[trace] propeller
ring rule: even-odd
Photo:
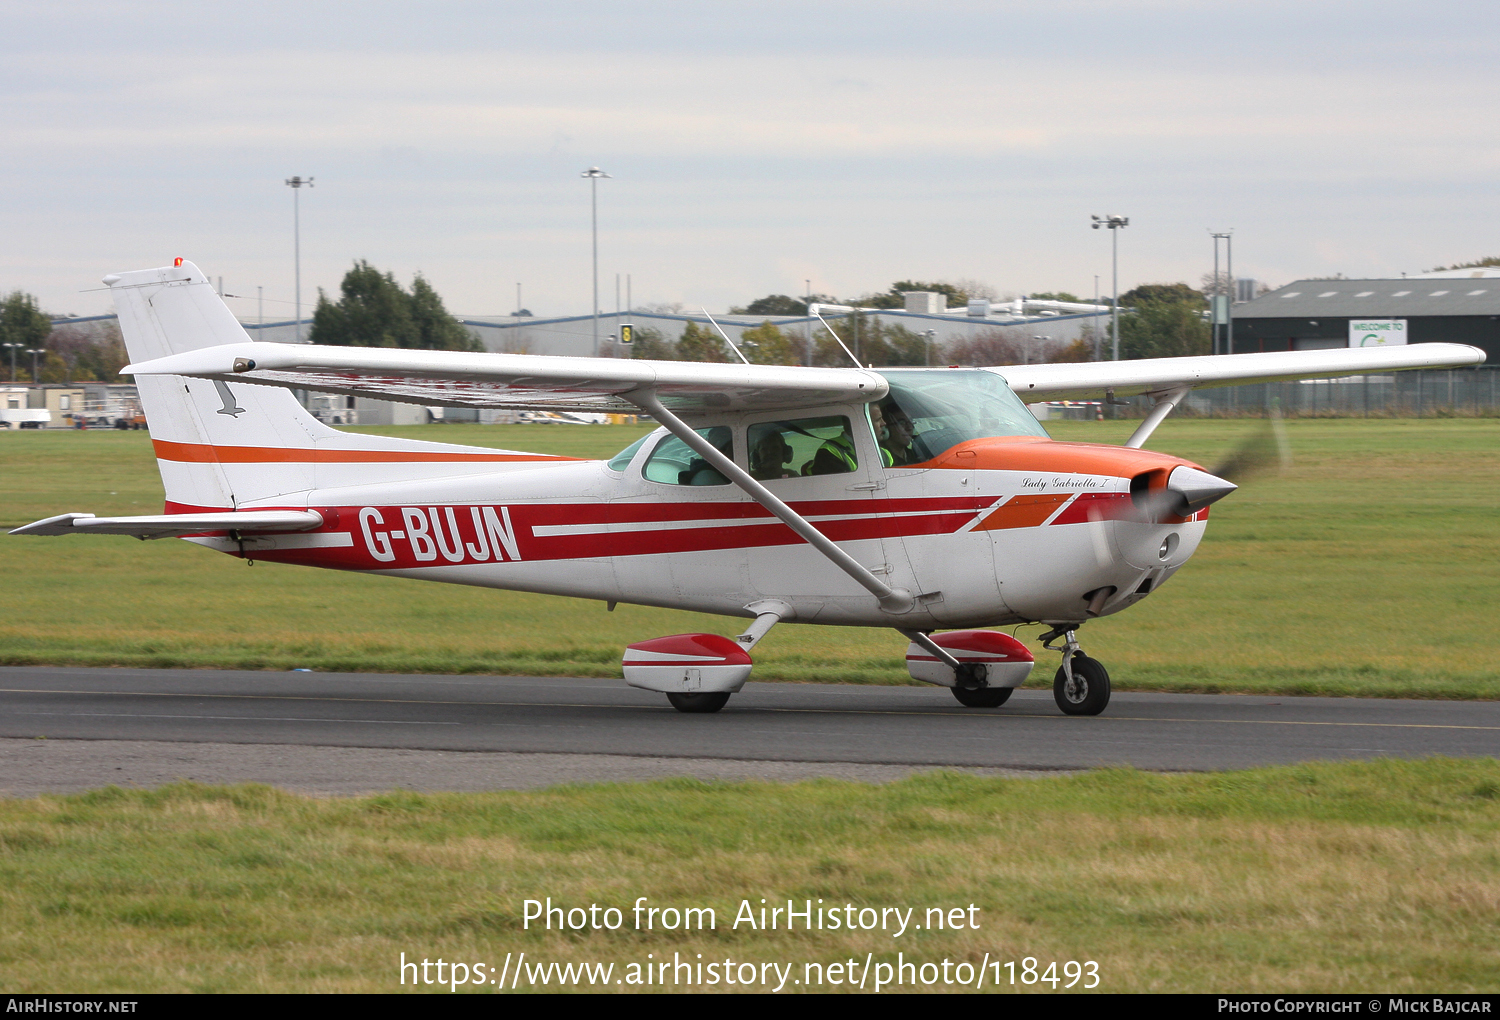
[[[1291,456],[1280,412],[1273,406],[1267,416],[1265,427],[1255,431],[1209,472],[1183,466],[1173,469],[1168,478],[1166,486],[1154,492],[1147,492],[1148,476],[1141,476],[1132,483],[1132,496],[1136,505],[1150,520],[1159,521],[1166,517],[1187,517],[1235,491],[1244,483],[1257,477],[1278,473],[1291,465]]]
[[[1292,459],[1279,409],[1273,404],[1267,415],[1265,427],[1254,432],[1212,470],[1214,475],[1237,484],[1268,474],[1276,474],[1290,467]]]

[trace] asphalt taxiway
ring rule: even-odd
[[[598,679],[231,671],[2,667],[0,683],[0,790],[13,795],[94,787],[109,782],[150,785],[181,777],[219,783],[255,779],[324,793],[389,788],[471,789],[545,785],[552,782],[696,775],[705,778],[789,779],[817,775],[882,780],[933,767],[1030,772],[1126,764],[1153,770],[1226,769],[1321,759],[1493,755],[1500,749],[1500,702],[1117,693],[1103,716],[1064,717],[1047,689],[1019,690],[1002,709],[964,709],[943,688],[750,683],[717,715],[684,715],[671,709],[663,696]]]

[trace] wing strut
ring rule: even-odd
[[[911,593],[903,589],[892,588],[843,550],[665,407],[651,390],[637,390],[623,395],[662,424],[665,428],[706,460],[710,465],[732,481],[875,597],[884,611],[894,614],[906,613],[916,604]]]
[[[1153,408],[1124,445],[1129,448],[1141,448],[1158,426],[1185,397],[1190,391],[1191,387],[1183,386],[1153,395],[1155,402]]]

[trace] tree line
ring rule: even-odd
[[[382,273],[364,260],[358,260],[342,280],[339,299],[334,301],[320,288],[309,335],[312,343],[323,345],[467,351],[484,350],[477,338],[447,311],[440,296],[422,275],[417,273],[409,290],[402,287],[391,272]]]
[[[1002,364],[1093,360],[1096,345],[1093,324],[1085,324],[1080,339],[1070,344],[1037,341],[1027,328],[993,327],[927,351],[914,341],[921,336],[899,326],[882,326],[873,322],[861,328],[871,340],[868,351],[858,352],[862,364],[891,365],[924,364],[929,356],[934,364]],[[1212,330],[1207,318],[1209,304],[1206,292],[1213,284],[1206,279],[1203,291],[1183,283],[1144,284],[1120,295],[1120,357],[1128,359],[1186,356],[1212,353]],[[975,298],[995,299],[995,292],[981,283],[901,280],[883,290],[840,301],[824,295],[813,295],[813,302],[877,309],[903,309],[905,291],[925,291],[946,294],[948,307],[962,307]],[[682,360],[735,360],[722,344],[707,343],[696,328],[674,343],[656,338],[645,347],[638,346],[634,356]],[[754,332],[777,329],[769,321],[744,335],[763,349],[757,352],[766,364],[808,364],[806,334],[790,333],[784,339],[749,337]],[[775,293],[730,310],[730,314],[807,316],[808,301]],[[849,364],[848,360],[821,328],[814,332],[812,364]],[[1036,299],[1079,302],[1083,299],[1064,290],[1028,295]],[[1101,325],[1098,346],[1104,358],[1110,357],[1108,325]],[[853,336],[864,316],[847,316],[845,335]]]
[[[120,382],[119,371],[129,362],[118,325],[115,321],[103,321],[53,324],[53,316],[43,312],[34,296],[15,290],[0,300],[0,344],[16,344],[17,348],[0,348],[0,369],[9,380],[12,363],[16,366],[13,380],[49,383],[71,383],[77,381]],[[29,350],[41,350],[34,358]]]
[[[1033,326],[991,326],[950,341],[933,340],[900,324],[885,323],[863,311],[826,318],[838,337],[824,327],[780,326],[768,320],[741,333],[740,348],[752,364],[849,366],[852,353],[861,364],[888,367],[934,365],[982,365],[1092,361],[1097,348],[1105,359],[1110,358],[1109,318],[1083,323],[1078,340],[1067,342],[1036,338]],[[1207,295],[1185,283],[1143,285],[1121,295],[1120,350],[1122,359],[1187,356],[1212,353]],[[638,359],[737,363],[737,357],[713,328],[690,321],[675,340],[658,328],[637,326],[631,356]],[[730,314],[775,315],[806,314],[807,304],[782,295],[770,295]],[[952,285],[901,281],[878,303],[860,298],[863,308],[900,308],[889,296],[900,297],[900,291],[922,289],[967,295]],[[1066,291],[1031,296],[1063,301],[1080,300]]]

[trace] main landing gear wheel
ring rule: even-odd
[[[960,687],[949,688],[954,696],[964,707],[983,708],[999,707],[1006,703],[1014,688],[1004,687],[991,687],[972,689],[968,689]]]
[[[715,713],[723,708],[731,696],[729,692],[711,692],[707,693],[670,693],[666,695],[671,705],[680,712],[689,713]]]
[[[1071,658],[1072,679],[1070,684],[1067,669],[1059,667],[1054,679],[1054,698],[1061,711],[1070,715],[1098,715],[1107,707],[1110,697],[1110,678],[1101,662],[1076,651]]]

